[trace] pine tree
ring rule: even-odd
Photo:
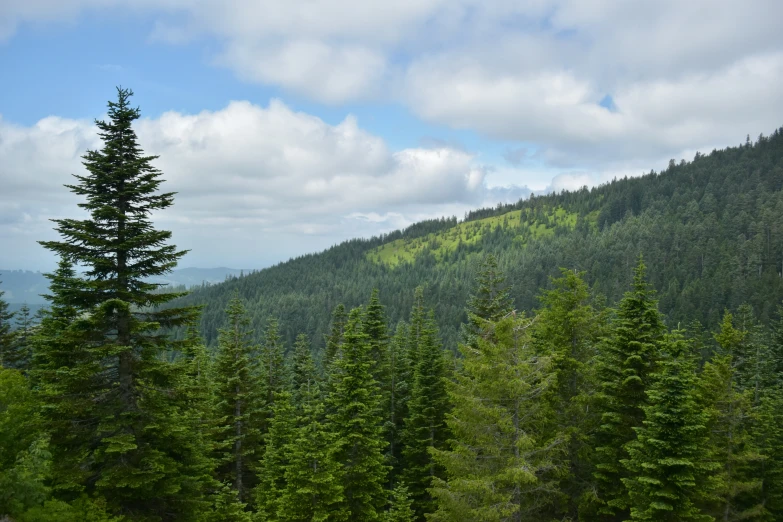
[[[330,328],[330,332],[325,339],[325,354],[324,367],[328,366],[339,350],[343,342],[344,331],[347,319],[347,315],[344,305],[340,302],[333,311]]]
[[[714,336],[719,346],[718,355],[705,364],[701,377],[701,387],[702,401],[709,415],[710,441],[713,457],[720,465],[715,475],[718,482],[713,501],[708,508],[710,514],[725,522],[744,520],[763,520],[764,509],[761,503],[762,493],[762,482],[759,475],[762,458],[754,444],[754,438],[751,430],[754,423],[753,399],[754,389],[746,387],[742,388],[737,381],[738,369],[747,362],[744,358],[735,358],[735,352],[746,353],[743,346],[747,332],[734,327],[732,314],[728,313],[724,315],[719,332]]]
[[[16,345],[14,335],[11,331],[11,321],[15,314],[8,311],[8,305],[3,298],[5,292],[0,289],[0,366],[8,368],[15,367],[16,359]]]
[[[78,205],[89,213],[89,219],[55,219],[62,241],[48,241],[40,243],[66,260],[86,267],[85,279],[64,278],[56,299],[77,312],[79,317],[58,334],[52,328],[66,326],[63,322],[52,322],[46,335],[58,338],[57,342],[36,344],[41,351],[39,360],[48,361],[47,350],[52,350],[60,358],[65,338],[72,341],[74,353],[57,372],[42,371],[38,377],[43,388],[56,389],[79,403],[79,410],[63,410],[64,402],[55,400],[45,406],[47,413],[66,417],[47,416],[53,455],[68,472],[53,479],[59,492],[84,491],[103,495],[114,512],[133,516],[168,519],[193,512],[202,497],[203,484],[191,477],[187,429],[177,425],[181,405],[176,368],[163,354],[179,352],[179,342],[159,333],[161,328],[173,328],[191,323],[198,314],[197,308],[158,308],[182,294],[154,292],[161,285],[147,282],[147,278],[168,273],[185,253],[166,243],[172,233],[154,229],[148,215],[168,208],[173,203],[173,193],[159,193],[161,173],[151,164],[156,157],[143,155],[131,124],[141,113],[128,104],[133,92],[119,88],[117,102],[109,102],[108,121],[95,121],[104,146],[101,150],[87,152],[83,158],[87,174],[75,176],[79,184],[67,186],[86,201]],[[60,431],[69,421],[80,424],[80,437]],[[56,384],[47,378],[60,379],[60,373],[71,376]]]
[[[432,521],[468,522],[501,521],[518,522],[535,518],[541,506],[556,490],[556,484],[544,480],[558,442],[544,439],[545,419],[551,415],[547,402],[539,399],[555,384],[550,359],[535,355],[529,335],[531,320],[521,317],[509,316],[485,327],[485,332],[475,339],[477,347],[462,344],[463,364],[448,388],[453,410],[447,417],[447,425],[452,435],[449,449],[433,450],[435,461],[445,469],[446,480],[435,478],[432,493],[437,500],[438,510],[427,518]]]
[[[276,319],[270,318],[264,333],[264,339],[258,359],[260,372],[260,392],[263,423],[262,428],[262,435],[267,432],[273,409],[276,395],[286,389],[289,384],[288,368],[285,363],[285,351],[279,331],[279,325]]]
[[[419,358],[413,377],[413,384],[402,436],[403,444],[403,480],[408,487],[410,496],[413,500],[418,519],[423,520],[425,514],[434,511],[434,503],[428,491],[436,475],[442,477],[442,469],[434,463],[430,451],[434,449],[443,449],[448,436],[445,420],[449,405],[446,389],[447,369],[443,351],[438,336],[434,313],[430,311],[424,325],[417,351]]]
[[[300,383],[294,390],[296,409],[296,430],[290,442],[289,463],[285,471],[285,487],[279,498],[279,512],[283,521],[297,522],[316,521],[348,521],[348,515],[343,495],[341,465],[334,460],[334,444],[324,422],[324,408],[320,390],[316,380],[308,378],[296,378],[296,375],[314,374],[314,366],[310,353],[302,350],[295,352],[294,381]]]
[[[334,358],[338,368],[328,400],[332,412],[328,416],[335,446],[335,459],[341,464],[343,489],[350,520],[377,521],[386,502],[383,486],[387,478],[387,468],[384,462],[385,441],[383,440],[378,383],[373,379],[368,338],[362,329],[361,309],[354,309],[350,312],[345,330],[342,356]]]
[[[602,344],[597,366],[598,393],[597,404],[601,419],[596,435],[595,458],[595,471],[598,515],[603,520],[626,520],[630,513],[628,495],[622,481],[628,474],[620,461],[629,458],[625,446],[636,438],[635,427],[641,427],[645,417],[644,410],[648,403],[647,391],[651,383],[651,376],[655,370],[659,352],[659,344],[665,329],[652,289],[645,279],[645,266],[641,258],[635,269],[632,290],[626,293],[620,303],[618,313],[608,340]]]
[[[31,360],[31,353],[30,338],[32,334],[33,326],[33,320],[29,306],[25,302],[16,313],[16,325],[14,355],[14,368],[25,370],[29,367]]]
[[[369,302],[364,312],[363,325],[363,330],[368,337],[368,341],[370,346],[370,355],[373,365],[373,377],[380,384],[386,403],[388,395],[388,347],[389,341],[388,326],[383,305],[380,302],[378,290],[374,288]],[[386,406],[384,403],[384,410]]]
[[[295,437],[296,423],[292,394],[286,390],[275,394],[272,416],[265,442],[264,452],[260,468],[260,481],[256,491],[256,506],[263,520],[270,522],[286,519],[285,508],[282,502],[286,484],[285,474],[290,464],[291,451],[293,451],[292,442]]]
[[[240,502],[249,501],[249,491],[256,485],[258,480],[252,465],[261,457],[260,405],[258,371],[252,356],[255,349],[251,340],[254,332],[250,329],[245,307],[237,294],[230,301],[226,309],[228,318],[226,327],[220,330],[215,365],[215,413],[217,421],[214,438],[217,452],[217,480],[231,484]]]
[[[561,277],[551,279],[552,289],[544,292],[540,298],[542,304],[533,333],[537,353],[551,358],[556,381],[548,398],[553,413],[549,425],[550,437],[564,440],[563,448],[552,471],[559,483],[560,494],[552,497],[551,517],[578,517],[578,502],[589,488],[592,470],[589,460],[591,448],[589,436],[597,426],[597,418],[590,406],[590,398],[595,390],[595,376],[590,363],[594,360],[598,339],[604,332],[604,317],[591,306],[588,287],[583,280],[583,273],[561,269]]]
[[[409,323],[409,335],[407,351],[407,356],[410,366],[411,373],[413,372],[418,363],[418,350],[425,327],[426,315],[426,310],[424,304],[424,290],[421,285],[414,290],[413,304],[410,312]]]
[[[629,457],[622,462],[631,475],[623,480],[629,492],[631,519],[636,520],[657,521],[709,521],[714,519],[700,510],[699,503],[710,496],[715,485],[710,476],[717,466],[711,459],[707,429],[708,415],[700,406],[696,390],[695,356],[679,332],[672,332],[663,343],[663,355],[651,386],[647,392],[649,398],[648,405],[644,406],[645,418],[641,427],[634,427],[638,438],[627,445]]]
[[[475,293],[470,296],[467,307],[467,314],[468,320],[463,329],[463,340],[468,344],[473,344],[476,338],[487,328],[488,324],[499,321],[513,310],[513,301],[510,296],[505,285],[505,276],[501,271],[498,265],[497,259],[493,254],[489,254],[482,262],[479,268],[475,284],[476,288]]]
[[[408,404],[411,388],[413,371],[412,373],[407,355],[409,332],[408,323],[400,322],[397,326],[395,333],[388,345],[389,353],[387,358],[389,362],[387,411],[384,430],[388,444],[386,453],[387,461],[391,467],[389,474],[389,480],[392,485],[403,468],[402,451],[403,447],[402,438],[404,423],[408,410]]]
[[[388,510],[384,514],[382,518],[382,522],[414,522],[415,518],[415,514],[412,507],[413,501],[410,496],[407,488],[402,484],[398,484],[392,491]]]
[[[311,348],[309,340],[306,334],[299,334],[294,345],[292,371],[292,383],[293,399],[297,410],[301,410],[304,401],[308,400],[312,392],[318,385],[319,381],[317,371],[312,356]]]

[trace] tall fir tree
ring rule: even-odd
[[[467,309],[467,323],[463,324],[462,334],[463,340],[467,345],[475,344],[476,338],[482,334],[489,324],[499,321],[513,310],[513,303],[505,283],[505,276],[499,267],[497,258],[492,254],[488,254],[479,266],[475,284],[475,290],[468,300]]]
[[[370,356],[373,366],[373,377],[380,384],[385,403],[388,399],[388,346],[389,342],[388,327],[384,307],[380,301],[378,289],[373,289],[368,305],[364,308],[363,329],[367,336],[370,347]]]
[[[304,402],[309,399],[311,393],[315,390],[319,383],[319,378],[312,355],[311,345],[309,339],[306,334],[299,334],[296,339],[293,351],[293,357],[291,373],[291,386],[294,403],[298,410],[302,408]]]
[[[389,507],[382,517],[382,522],[415,522],[415,513],[412,506],[413,500],[410,496],[407,487],[402,484],[398,484],[391,492]]]
[[[620,462],[629,457],[625,446],[636,438],[634,428],[641,427],[645,416],[644,409],[648,404],[647,394],[659,355],[660,342],[666,330],[650,285],[646,281],[646,268],[641,256],[634,272],[632,288],[622,299],[608,339],[602,344],[597,363],[597,406],[600,418],[595,441],[595,485],[596,497],[587,512],[594,510],[600,520],[625,520],[631,515],[628,494],[622,479],[628,478],[628,472]]]
[[[230,301],[226,309],[227,319],[226,327],[220,330],[214,366],[216,427],[214,436],[218,460],[217,475],[218,480],[231,485],[241,502],[250,501],[249,491],[259,482],[253,465],[261,458],[261,398],[259,394],[259,371],[253,356],[256,347],[252,344],[253,332],[250,328],[245,306],[236,294]]]
[[[284,493],[286,489],[286,470],[289,468],[293,449],[292,443],[295,438],[296,426],[296,420],[292,394],[288,390],[276,393],[268,432],[265,438],[264,452],[260,467],[260,477],[259,484],[256,490],[256,506],[261,519],[267,522],[277,522],[286,518],[286,507],[282,502]]]
[[[63,461],[69,473],[53,478],[57,489],[64,495],[83,491],[103,495],[114,512],[140,519],[170,519],[189,516],[203,497],[203,484],[193,479],[189,459],[196,449],[189,446],[187,429],[177,424],[182,406],[175,366],[163,354],[178,353],[181,343],[159,331],[191,323],[199,313],[197,308],[158,308],[182,294],[155,292],[161,285],[148,282],[148,278],[164,275],[176,266],[177,260],[186,253],[167,243],[172,233],[153,228],[149,215],[172,206],[174,193],[160,193],[161,173],[152,164],[156,156],[144,156],[131,123],[140,117],[140,110],[130,106],[131,91],[119,88],[116,102],[109,102],[108,121],[95,121],[104,148],[87,152],[83,158],[87,175],[75,175],[79,184],[66,186],[86,200],[78,205],[90,215],[87,219],[55,219],[62,241],[45,241],[41,244],[69,262],[86,267],[84,279],[64,278],[56,299],[80,314],[71,324],[51,322],[47,335],[70,340],[78,356],[68,358],[60,370],[38,374],[41,388],[59,388],[64,395],[81,398],[79,411],[64,411],[60,400],[45,404],[46,411],[59,417],[46,416],[48,431],[52,432],[53,459]],[[39,360],[46,361],[50,349],[55,359],[61,355],[62,341],[38,344]],[[62,432],[65,418],[80,425],[80,438]],[[59,379],[59,373],[78,374],[79,378],[55,383],[47,379]],[[51,329],[66,326],[60,334]]]
[[[347,315],[344,304],[340,303],[335,308],[332,315],[329,334],[325,337],[325,355],[323,363],[325,369],[336,355],[342,345],[344,338],[344,331],[347,319]]]
[[[453,410],[446,418],[451,435],[449,448],[432,450],[437,463],[445,469],[445,480],[435,477],[432,493],[437,500],[438,508],[427,520],[442,522],[467,522],[536,520],[542,503],[548,503],[557,485],[545,479],[559,442],[547,440],[545,430],[546,420],[551,414],[548,403],[540,399],[555,383],[549,358],[536,355],[530,339],[531,319],[511,315],[485,327],[484,333],[475,339],[475,347],[462,344],[463,364],[448,388]]]
[[[417,286],[414,291],[413,302],[409,318],[409,335],[407,351],[407,356],[410,366],[410,371],[413,372],[418,363],[418,350],[424,332],[426,319],[426,311],[424,301],[424,288],[421,286]]]
[[[258,357],[259,375],[259,383],[258,387],[260,415],[260,433],[264,440],[269,430],[273,413],[274,405],[276,396],[288,388],[290,377],[285,359],[285,350],[279,331],[278,319],[270,318],[265,329],[263,341]]]
[[[589,290],[583,279],[584,273],[561,269],[561,277],[551,279],[551,289],[543,292],[540,298],[542,306],[533,329],[533,335],[537,353],[551,358],[556,382],[546,399],[551,403],[552,415],[549,420],[550,437],[565,440],[561,451],[551,472],[559,483],[559,495],[553,495],[549,514],[552,518],[563,517],[577,518],[580,499],[589,491],[592,469],[589,457],[591,450],[590,434],[594,433],[598,419],[590,404],[590,398],[595,390],[595,376],[591,364],[597,352],[598,341],[605,332],[604,314],[592,306]]]
[[[342,355],[335,358],[334,363],[339,367],[328,398],[331,413],[327,416],[335,445],[335,458],[342,466],[342,486],[350,520],[374,521],[379,519],[386,502],[385,485],[388,469],[384,462],[385,443],[383,436],[378,383],[373,379],[368,336],[362,329],[362,312],[359,308],[351,310],[345,329]]]
[[[314,364],[309,352],[303,349],[298,341],[294,365],[294,383],[298,383],[293,392],[296,409],[295,432],[290,441],[289,462],[284,474],[285,486],[279,498],[279,509],[282,521],[297,522],[315,521],[320,522],[330,521],[337,522],[348,521],[348,514],[343,494],[341,465],[334,460],[334,443],[325,423],[323,399],[315,374]]]
[[[16,346],[13,332],[11,330],[11,324],[14,314],[8,310],[8,304],[3,298],[5,292],[0,289],[0,366],[8,368],[14,367],[17,358],[15,350]]]
[[[431,309],[425,321],[417,351],[419,355],[418,362],[413,375],[413,384],[402,436],[403,444],[403,479],[413,500],[417,519],[424,520],[425,514],[434,512],[434,503],[428,491],[432,486],[435,477],[443,478],[442,468],[433,461],[431,449],[444,449],[448,434],[446,423],[446,416],[449,410],[449,403],[446,390],[447,366],[438,334],[434,313]]]
[[[27,370],[30,364],[32,355],[31,350],[31,336],[33,332],[34,323],[30,308],[25,302],[16,313],[15,345],[14,350],[16,360],[14,366],[18,369]]]
[[[402,437],[404,425],[404,421],[407,416],[413,376],[407,350],[410,333],[408,324],[402,320],[398,325],[393,336],[388,345],[389,354],[387,358],[389,362],[388,383],[388,393],[386,419],[384,423],[384,430],[388,444],[386,454],[388,463],[391,467],[389,474],[389,485],[394,484],[403,466],[402,454],[403,446]]]
[[[663,353],[653,383],[647,391],[649,402],[644,408],[645,416],[642,426],[634,428],[638,438],[627,445],[629,457],[622,462],[631,475],[623,480],[629,492],[631,519],[656,522],[711,521],[713,517],[701,511],[700,504],[711,496],[716,483],[712,475],[718,465],[711,461],[708,430],[708,415],[700,405],[697,391],[696,356],[680,332],[672,332],[663,342]]]

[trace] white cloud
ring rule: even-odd
[[[161,155],[154,164],[164,172],[165,189],[178,192],[175,206],[154,217],[159,224],[174,231],[176,245],[195,249],[188,262],[196,265],[233,264],[237,266],[257,266],[279,260],[283,256],[309,252],[351,237],[387,232],[423,218],[457,214],[480,205],[519,199],[526,191],[517,187],[487,188],[486,169],[468,152],[449,148],[412,148],[392,152],[381,138],[366,132],[351,115],[335,126],[307,114],[293,111],[280,101],[272,101],[267,108],[244,102],[233,102],[223,109],[191,115],[169,112],[156,119],[141,119],[136,126],[141,145],[147,153]],[[48,219],[75,215],[77,198],[61,185],[73,181],[68,174],[84,172],[79,159],[86,149],[100,146],[91,122],[50,117],[28,128],[0,122],[0,183],[4,188],[0,203],[0,244],[12,246],[0,255],[0,265],[42,266],[34,259],[45,254],[33,241],[55,237]]]

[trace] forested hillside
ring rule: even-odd
[[[282,335],[289,347],[298,333],[305,332],[321,347],[332,309],[340,302],[351,308],[365,301],[373,288],[378,288],[393,324],[410,308],[413,288],[425,285],[427,304],[433,306],[447,347],[456,347],[459,324],[466,319],[464,307],[480,256],[492,252],[507,275],[516,309],[529,310],[538,307],[537,293],[561,267],[586,271],[587,283],[611,303],[617,302],[630,281],[631,268],[641,252],[649,266],[650,281],[659,292],[660,307],[669,324],[696,319],[709,326],[717,325],[725,308],[733,309],[748,302],[763,322],[769,321],[783,294],[783,132],[779,128],[770,137],[760,136],[756,142],[697,155],[691,162],[671,162],[666,170],[637,178],[617,180],[595,188],[536,197],[507,206],[470,212],[462,223],[454,219],[427,221],[377,239],[348,241],[321,253],[304,256],[220,285],[196,291],[182,300],[184,304],[203,304],[202,330],[209,344],[214,346],[227,302],[236,290],[247,301],[253,326],[260,332],[270,317],[279,319]]]

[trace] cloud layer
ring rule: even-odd
[[[154,164],[165,173],[166,189],[178,192],[175,207],[155,217],[159,224],[174,230],[182,247],[198,245],[200,252],[193,252],[192,264],[215,264],[233,256],[234,264],[268,263],[283,256],[307,252],[356,235],[376,234],[406,225],[418,219],[461,212],[477,206],[515,200],[528,192],[517,187],[489,189],[486,183],[486,169],[469,153],[449,147],[390,150],[382,139],[363,130],[352,116],[334,126],[306,113],[295,112],[275,99],[265,108],[246,102],[232,102],[222,110],[191,115],[169,112],[156,119],[140,119],[136,128],[145,152],[161,156]],[[27,245],[52,236],[50,218],[77,215],[76,201],[62,185],[73,181],[68,174],[84,172],[79,159],[86,149],[100,146],[91,122],[49,117],[28,128],[0,122],[0,184],[5,188],[0,208],[0,242],[5,245]],[[236,259],[236,251],[241,249],[243,257]]]

